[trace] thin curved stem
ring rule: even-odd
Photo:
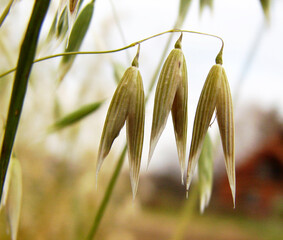
[[[168,33],[178,33],[176,32],[185,33],[195,34],[212,37],[219,39],[222,43],[220,52],[222,51],[224,46],[224,42],[222,38],[216,35],[201,32],[186,30],[174,29],[170,29],[172,30],[165,31],[151,36],[146,38],[130,44],[124,47],[112,50],[99,51],[95,51],[75,52],[66,52],[48,56],[41,58],[37,59],[32,63],[36,63],[50,59],[64,56],[73,55],[81,55],[100,54],[105,54],[119,52],[135,46],[141,43]],[[1,78],[15,71],[18,68],[13,68],[2,74],[0,74],[0,78]]]
[[[92,225],[89,233],[86,239],[87,240],[92,240],[96,233],[107,206],[114,188],[116,182],[123,165],[126,153],[127,147],[127,145],[125,145],[123,150],[120,156],[117,164],[109,183],[101,203],[95,216],[94,221]]]

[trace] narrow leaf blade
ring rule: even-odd
[[[97,102],[89,104],[83,106],[77,110],[65,116],[57,121],[52,125],[49,128],[49,132],[52,132],[60,130],[78,122],[96,111],[97,111],[104,102],[105,101],[99,101],[101,102]]]

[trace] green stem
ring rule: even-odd
[[[4,10],[0,18],[0,27],[1,27],[5,19],[9,13],[9,12],[14,1],[15,0],[10,0],[10,1]]]
[[[37,0],[35,2],[33,10],[28,26],[21,48],[17,66],[17,69],[14,81],[10,103],[8,115],[6,128],[1,150],[0,167],[0,200],[2,196],[4,182],[15,138],[19,121],[26,92],[30,73],[34,60],[38,39],[42,23],[47,12],[50,0]]]
[[[54,58],[71,55],[80,55],[99,54],[105,54],[118,52],[134,47],[139,44],[141,44],[141,43],[168,33],[178,33],[176,32],[182,33],[186,33],[202,35],[211,37],[216,38],[220,40],[222,44],[221,47],[221,52],[223,50],[224,42],[222,38],[216,35],[200,32],[187,30],[173,29],[172,29],[167,31],[156,34],[146,38],[130,44],[124,47],[112,50],[98,51],[75,52],[66,52],[48,56],[35,60],[34,63],[40,62],[43,61]],[[0,78],[1,78],[15,71],[18,68],[13,68],[2,74],[0,74]]]
[[[87,240],[92,240],[96,234],[100,223],[105,211],[108,204],[109,200],[114,188],[116,182],[123,165],[126,153],[127,148],[126,144],[119,158],[119,160],[114,171],[103,198],[103,199],[99,207],[95,217],[90,231],[86,239]]]

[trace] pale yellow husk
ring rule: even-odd
[[[219,64],[215,64],[211,69],[207,77],[200,96],[195,116],[193,130],[188,163],[187,172],[187,190],[188,190],[193,177],[197,162],[199,158],[201,152],[204,139],[206,134],[213,114],[215,110],[217,98],[218,93],[221,86],[221,79],[223,67]]]
[[[126,71],[117,87],[110,104],[104,125],[99,148],[96,173],[97,175],[105,158],[108,154],[115,139],[118,135],[125,122],[127,126],[127,134],[128,152],[130,168],[131,183],[134,197],[136,195],[139,177],[141,159],[143,143],[144,133],[145,110],[144,93],[141,74],[136,66],[131,66]]]
[[[224,68],[223,71],[221,80],[221,88],[218,97],[216,107],[216,112],[217,120],[221,137],[222,144],[225,160],[225,164],[229,182],[232,194],[234,207],[235,207],[235,154],[234,131],[235,133],[234,126],[233,107],[232,102],[232,98],[229,85],[226,74]]]
[[[148,159],[148,164],[149,164],[158,141],[165,127],[170,111],[171,111],[173,121],[178,154],[183,180],[183,175],[185,162],[186,152],[187,130],[187,97],[188,93],[187,74],[187,68],[185,58],[180,46],[181,36],[180,39],[176,42],[175,47],[168,56],[161,71],[156,90],[155,96],[153,116],[151,132],[149,156]]]
[[[190,150],[187,173],[187,189],[188,191],[202,147],[205,135],[207,131],[213,114],[216,108],[216,114],[220,132],[225,160],[226,169],[232,194],[234,207],[235,205],[235,155],[234,150],[235,140],[233,111],[232,100],[230,89],[226,74],[224,68],[219,64],[215,64],[211,69],[208,75],[201,94],[197,108],[194,123],[191,146]]]

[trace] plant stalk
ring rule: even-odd
[[[14,2],[14,0],[10,0],[8,4],[4,10],[0,17],[0,27],[1,27],[4,21],[8,15],[12,6],[13,2]]]
[[[108,185],[102,201],[95,216],[94,221],[92,225],[91,229],[86,239],[87,240],[92,240],[95,236],[96,234],[102,218],[106,209],[107,206],[110,199],[110,197],[113,191],[114,187],[123,165],[126,153],[127,147],[127,145],[126,144],[120,156],[117,164],[114,171],[112,176]]]
[[[18,61],[16,74],[14,81],[7,120],[4,137],[1,150],[0,165],[0,200],[2,196],[4,182],[13,146],[21,113],[28,84],[29,77],[34,60],[39,36],[41,27],[49,6],[50,0],[37,0],[35,2],[31,17],[28,26],[21,48]]]

